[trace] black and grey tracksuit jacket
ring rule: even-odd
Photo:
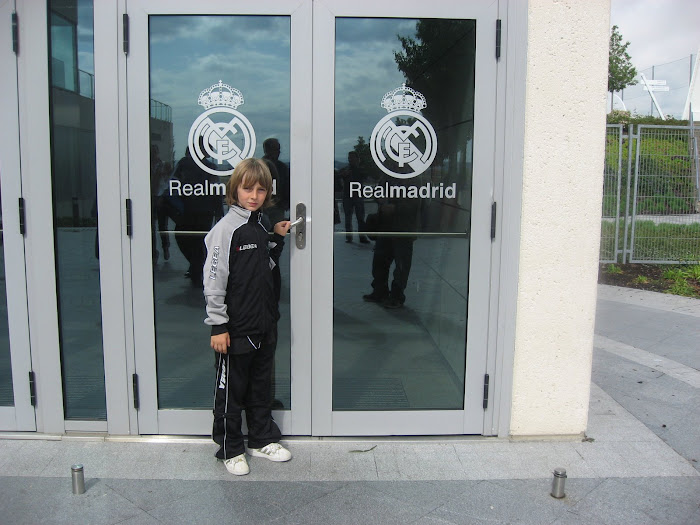
[[[284,245],[284,238],[276,233],[271,236],[263,224],[263,216],[260,211],[252,212],[233,204],[228,212],[212,229],[205,238],[207,256],[204,267],[204,291],[207,315],[205,323],[211,326],[211,335],[217,335],[228,331],[232,339],[251,337],[260,340],[272,332],[279,317],[278,303],[279,291],[275,287],[272,271],[277,264]]]

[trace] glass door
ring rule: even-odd
[[[323,435],[482,434],[484,426],[483,396],[487,359],[491,201],[493,191],[496,75],[495,41],[498,1],[403,2],[399,5],[368,1],[322,0],[314,3],[314,202],[316,221],[313,244],[332,248],[314,252],[313,385],[313,433]]]
[[[129,1],[130,48],[127,60],[128,101],[129,211],[132,217],[131,248],[135,358],[139,396],[138,425],[140,434],[210,434],[215,383],[214,353],[209,346],[209,328],[203,322],[205,314],[201,275],[205,252],[202,238],[225,212],[225,185],[237,163],[246,157],[267,157],[274,166],[276,203],[268,212],[272,223],[287,217],[297,217],[297,203],[306,204],[306,218],[310,217],[310,139],[308,122],[311,96],[311,2],[237,2]],[[280,263],[281,283],[279,334],[274,371],[274,416],[285,434],[310,434],[310,243],[297,245],[295,237],[289,236]]]
[[[211,430],[214,366],[200,283],[192,279],[201,263],[202,238],[223,212],[222,187],[239,159],[268,153],[289,176],[289,207],[284,198],[285,176],[278,177],[281,204],[271,213],[296,217],[297,202],[306,205],[306,242],[299,245],[290,237],[283,255],[280,333],[274,376],[275,417],[287,435],[482,434],[484,427],[483,391],[487,370],[491,245],[490,232],[496,110],[496,73],[495,44],[498,1],[403,2],[399,14],[393,6],[362,0],[350,3],[341,1],[238,3],[142,0],[129,2],[130,46],[127,60],[129,189],[135,359],[139,394],[138,433],[208,434]]]
[[[0,194],[1,198],[0,215],[0,431],[36,431],[36,423],[30,383],[31,362],[29,340],[24,249],[24,239],[19,220],[19,200],[22,195],[20,171],[20,157],[17,78],[17,63],[10,31],[3,31],[0,37],[0,65],[4,73],[0,78],[0,113],[3,125],[0,129]],[[12,20],[14,2],[5,2],[0,7],[0,19]]]

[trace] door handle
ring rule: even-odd
[[[291,223],[290,227],[296,227],[295,237],[296,245],[298,249],[304,249],[306,242],[306,206],[302,203],[298,203],[296,207],[296,219]]]

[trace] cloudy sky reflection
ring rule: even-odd
[[[150,97],[172,107],[176,160],[184,154],[190,125],[205,110],[196,103],[200,92],[221,80],[242,92],[245,103],[236,109],[248,118],[255,129],[257,140],[255,156],[262,156],[262,141],[269,136],[279,137],[282,147],[282,159],[288,159],[289,146],[290,96],[290,18],[285,16],[152,16],[149,23],[150,49]]]
[[[258,143],[255,155],[262,156],[262,141],[269,136],[278,136],[282,145],[282,159],[288,161],[289,149],[290,79],[290,18],[285,16],[151,16],[149,29],[151,98],[172,107],[176,159],[183,155],[190,126],[204,109],[196,104],[200,92],[221,80],[242,91],[245,103],[237,109],[248,118],[255,129]],[[402,49],[397,35],[414,37],[417,20],[340,18],[336,25],[336,113],[336,159],[343,162],[361,134],[367,141],[375,124],[386,113],[380,106],[381,96],[405,82],[397,66],[393,54]]]
[[[363,136],[368,143],[373,127],[387,112],[379,105],[384,94],[400,86],[405,80],[404,75],[399,71],[393,54],[402,50],[398,36],[415,37],[417,20],[408,19],[350,18],[339,18],[336,22],[336,61],[335,82],[336,106],[335,113],[336,137],[335,160],[344,163],[348,153],[357,142],[358,136]]]

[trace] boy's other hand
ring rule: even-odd
[[[291,221],[280,221],[274,225],[274,232],[284,237],[288,232],[291,226]]]
[[[230,345],[230,337],[228,332],[212,336],[210,345],[217,353],[227,354],[227,350]]]

